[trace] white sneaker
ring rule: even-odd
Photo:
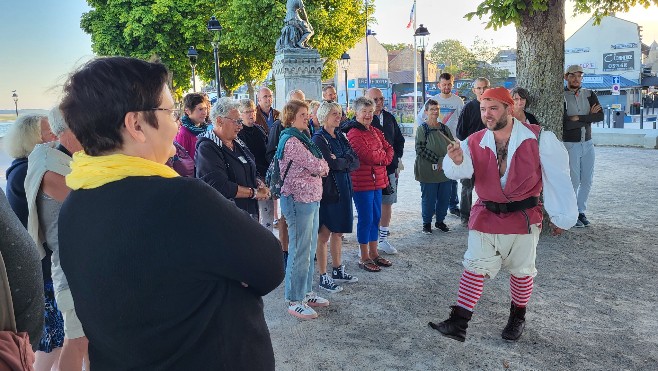
[[[308,306],[313,307],[324,307],[329,306],[329,301],[326,299],[319,296],[314,292],[310,292],[306,294],[304,301]]]
[[[318,314],[304,302],[289,302],[288,313],[298,318],[303,319],[314,319],[318,317]]]
[[[393,255],[398,253],[397,249],[390,244],[388,240],[378,241],[378,249],[382,250],[385,254]]]

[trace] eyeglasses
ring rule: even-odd
[[[379,98],[373,98],[373,101],[377,102],[378,101],[382,101],[383,103],[384,99],[385,98],[381,97]]]
[[[234,124],[239,125],[243,125],[243,120],[241,119],[231,119],[233,118],[218,116],[220,117],[229,120],[231,120]]]
[[[170,109],[168,108],[163,108],[157,107],[159,108],[152,108],[144,111],[169,111],[170,114],[173,120],[178,120],[179,118],[179,114],[177,109],[175,108]]]

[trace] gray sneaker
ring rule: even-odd
[[[584,213],[579,213],[578,220],[584,227],[586,227],[590,226],[591,223],[588,220]]]
[[[331,293],[335,293],[339,292],[343,290],[343,288],[335,283],[334,280],[325,273],[320,276],[319,288],[323,289]]]
[[[578,219],[575,225],[576,228],[585,228],[585,225],[580,221],[582,220]]]

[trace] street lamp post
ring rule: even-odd
[[[345,93],[346,101],[346,111],[350,110],[349,109],[349,102],[348,81],[348,77],[347,73],[350,63],[350,55],[345,52],[341,55],[340,60],[340,65],[344,72]]]
[[[15,104],[15,108],[16,116],[18,116],[18,109],[17,104],[18,100],[18,96],[15,90],[14,89],[12,96],[13,99]]]
[[[429,34],[428,29],[421,24],[416,30],[414,36],[420,38],[421,53],[421,75],[422,93],[423,105],[426,101],[426,94],[425,81],[426,77],[425,70],[425,54],[426,38]]]
[[[212,44],[213,48],[214,57],[215,75],[217,94],[218,100],[221,96],[220,87],[220,73],[218,61],[218,51],[219,41],[221,33],[222,27],[220,23],[213,15],[208,22],[207,26],[207,30],[214,33]]]
[[[189,46],[187,53],[187,56],[190,62],[190,64],[192,71],[192,76],[193,92],[196,92],[195,75],[195,68],[197,63],[198,53],[195,48],[194,46]]]

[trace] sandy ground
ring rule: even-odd
[[[464,344],[445,338],[427,326],[427,322],[445,319],[455,299],[467,234],[455,216],[447,216],[446,221],[453,231],[426,236],[420,232],[420,187],[413,178],[414,140],[407,137],[405,165],[400,181],[399,202],[394,208],[391,240],[401,253],[391,258],[395,265],[377,274],[358,269],[356,235],[347,235],[344,258],[348,271],[359,277],[359,283],[346,284],[343,293],[321,295],[331,300],[331,306],[317,310],[321,317],[311,321],[300,321],[286,313],[281,286],[265,298],[265,310],[279,370],[497,370],[658,370],[658,364],[658,267],[658,229],[656,225],[658,190],[658,150],[598,146],[594,185],[587,214],[593,226],[585,229],[573,229],[561,237],[543,236],[538,247],[538,274],[529,306],[525,333],[517,343],[506,342],[499,337],[509,314],[509,275],[505,272],[486,282],[483,296],[477,306]]]

